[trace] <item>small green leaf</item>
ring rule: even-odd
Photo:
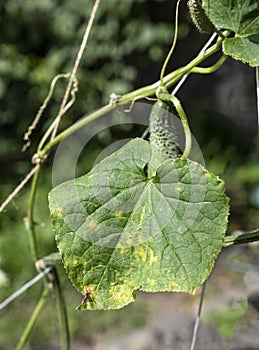
[[[223,45],[223,49],[224,53],[233,57],[234,59],[239,60],[250,65],[254,67],[259,65],[259,45],[249,40],[248,38],[235,37],[233,38],[228,38],[224,40]]]
[[[250,35],[255,34],[259,32],[259,9],[258,0],[216,0],[203,0],[202,3],[205,10],[212,23],[219,29],[228,29],[234,32],[239,36],[243,36],[246,37]]]
[[[227,0],[203,0],[203,6],[212,23],[219,29],[227,29],[232,31],[236,34],[234,38],[226,38],[223,42],[223,52],[228,55],[232,56],[235,60],[240,60],[245,63],[248,63],[252,66],[258,66],[259,58],[259,44],[251,41],[248,37],[259,33],[259,5],[258,0],[237,0],[233,1]]]
[[[225,195],[222,181],[195,162],[187,159],[179,158],[165,161],[158,169],[154,176],[148,178],[146,169],[151,156],[151,150],[148,142],[140,139],[134,139],[119,150],[101,161],[88,174],[60,185],[53,189],[49,195],[49,203],[52,221],[59,250],[66,270],[73,284],[84,296],[80,309],[113,309],[120,308],[133,301],[137,290],[154,292],[163,291],[180,291],[193,293],[198,286],[209,276],[217,256],[221,250],[227,225],[228,209],[228,200]]]

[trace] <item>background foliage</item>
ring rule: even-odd
[[[21,2],[11,0],[0,2],[0,127],[1,197],[2,201],[30,168],[30,159],[33,152],[33,146],[25,153],[21,153],[22,137],[46,94],[51,80],[57,73],[70,71],[91,9],[88,0],[68,0],[64,2],[56,0],[25,0]],[[258,151],[255,140],[256,126],[255,82],[253,68],[229,60],[220,71],[212,76],[190,77],[179,94],[190,120],[192,130],[203,150],[208,169],[225,179],[232,206],[230,229],[254,227],[259,225],[259,177],[257,169]],[[171,44],[173,36],[174,5],[171,1],[139,0],[111,0],[102,2],[78,77],[79,87],[76,103],[63,120],[63,128],[86,113],[108,102],[111,92],[119,94],[157,80],[163,59]],[[0,269],[6,274],[0,281],[0,292],[1,300],[32,277],[35,273],[28,254],[29,244],[23,221],[28,198],[25,190],[7,209],[1,217],[0,248]],[[17,301],[0,316],[5,320],[0,329],[0,348],[13,348],[34,306],[34,297],[40,293],[40,286],[36,286]],[[142,324],[147,318],[149,308],[144,300],[145,316],[141,305],[128,307],[132,315],[125,324],[124,311],[100,317],[98,313],[91,315],[92,322],[86,331],[79,330],[86,315],[70,311],[73,338],[83,337],[90,340],[93,329],[98,328],[105,332],[113,321],[122,318],[126,328]],[[180,39],[170,69],[183,65],[196,54],[208,36],[201,36],[192,25],[186,7],[182,3],[180,17]],[[38,197],[42,207],[38,209],[37,219],[46,225],[40,228],[38,237],[43,256],[55,250],[54,239],[50,228],[46,197],[51,185],[50,173],[43,176]],[[33,145],[47,127],[55,114],[64,91],[62,82],[55,91],[55,95],[33,137]],[[52,318],[55,325],[55,317],[50,315],[53,305],[48,305],[48,310],[39,322],[31,344],[42,341],[38,338],[40,333],[43,341],[55,342],[57,330],[53,327],[52,337],[46,319]],[[130,132],[118,130],[97,138],[91,147],[93,159],[104,146]],[[72,308],[78,304],[69,283],[62,281]],[[14,319],[21,321],[13,327]],[[130,131],[137,134],[136,128]]]

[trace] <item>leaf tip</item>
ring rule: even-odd
[[[88,305],[88,304],[92,302],[92,298],[94,293],[94,289],[92,287],[88,286],[84,286],[83,298],[80,304],[76,309],[78,310],[82,310],[87,309]]]

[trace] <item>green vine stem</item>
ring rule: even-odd
[[[28,231],[29,232],[31,252],[34,263],[38,260],[39,256],[38,255],[38,251],[36,241],[35,226],[35,222],[33,217],[33,213],[35,201],[38,182],[41,168],[39,167],[36,171],[33,177],[30,194],[29,201],[27,216],[25,223]]]
[[[163,80],[164,85],[167,89],[175,84],[186,74],[192,73],[192,70],[208,58],[217,52],[221,50],[223,38],[218,38],[217,42],[203,53],[204,54],[199,55],[193,59],[190,63],[183,67],[179,68],[165,76]],[[118,103],[121,104],[129,103],[138,99],[139,99],[154,95],[157,89],[160,85],[160,80],[155,83],[148,86],[143,87],[128,93],[121,97]]]
[[[64,350],[69,350],[70,346],[70,335],[68,322],[67,311],[66,306],[61,287],[57,271],[55,267],[54,267],[52,273],[53,271],[54,277],[54,287],[57,300],[57,308],[59,320],[60,337],[61,349]]]
[[[89,115],[72,125],[68,128],[59,134],[42,149],[42,151],[38,152],[37,155],[40,159],[43,159],[50,149],[54,147],[57,144],[63,139],[69,136],[83,127],[89,123],[97,119],[110,111],[111,111],[117,107],[118,106],[114,103],[115,104],[109,104],[95,111]]]
[[[59,134],[51,141],[39,152],[37,154],[39,161],[47,154],[49,150],[59,143],[62,139],[67,137],[89,123],[95,120],[114,109],[119,105],[122,105],[133,102],[140,99],[155,95],[156,91],[160,85],[160,80],[155,83],[138,89],[126,94],[120,98],[117,102],[111,103],[93,112],[87,116],[71,126]],[[226,58],[225,56],[221,57],[213,66],[207,68],[197,67],[198,65],[221,49],[222,40],[223,39],[219,38],[216,44],[215,44],[201,55],[192,60],[189,64],[185,66],[178,69],[164,77],[164,83],[166,88],[170,87],[179,81],[185,74],[190,73],[208,74],[213,72],[217,70],[224,62]]]
[[[37,304],[31,317],[21,337],[17,346],[16,345],[16,350],[22,350],[25,345],[30,335],[38,317],[47,299],[49,293],[49,289],[48,286],[46,286],[43,291],[40,299]]]
[[[227,247],[237,245],[245,244],[255,242],[259,242],[259,227],[258,229],[248,232],[237,235],[226,236],[224,239],[223,247]]]
[[[68,350],[70,341],[69,336],[68,321],[67,317],[66,306],[61,289],[59,280],[57,272],[54,266],[51,274],[54,279],[53,283],[56,294],[57,299],[57,303],[58,313],[60,326],[60,330],[61,350]],[[30,243],[31,251],[35,264],[38,259],[37,243],[36,239],[35,230],[35,222],[33,216],[33,210],[35,202],[36,195],[38,182],[40,173],[40,166],[33,177],[30,194],[27,219],[27,224],[30,237]],[[33,315],[27,327],[30,330],[33,326],[33,322],[36,322],[37,314],[34,318]],[[24,336],[25,342],[28,337],[25,329]],[[50,289],[51,287],[47,283],[45,289]],[[45,300],[45,293],[44,295],[44,302]],[[41,307],[39,311],[40,313]],[[47,299],[47,292],[46,297]]]
[[[194,67],[191,71],[191,73],[204,74],[210,74],[214,72],[220,68],[224,63],[228,57],[228,56],[223,54],[219,60],[213,65],[209,67]]]

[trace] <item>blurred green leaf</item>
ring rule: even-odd
[[[229,306],[222,307],[217,310],[213,310],[213,312],[207,313],[205,317],[207,322],[211,325],[215,326],[219,333],[223,338],[231,339],[234,334],[235,330],[241,319],[245,314],[248,308],[248,302],[243,301],[236,303],[234,307],[227,307]]]

